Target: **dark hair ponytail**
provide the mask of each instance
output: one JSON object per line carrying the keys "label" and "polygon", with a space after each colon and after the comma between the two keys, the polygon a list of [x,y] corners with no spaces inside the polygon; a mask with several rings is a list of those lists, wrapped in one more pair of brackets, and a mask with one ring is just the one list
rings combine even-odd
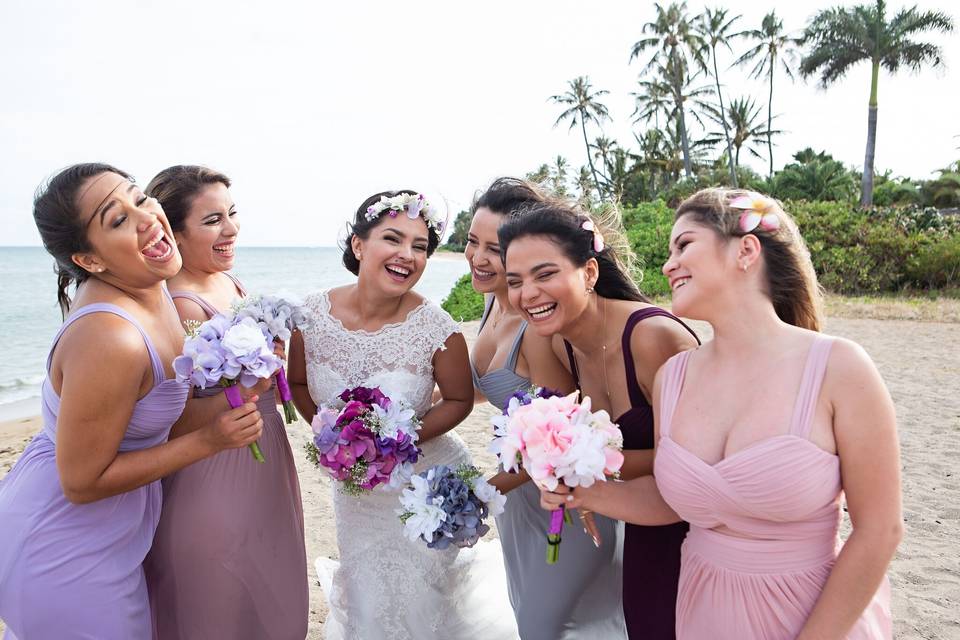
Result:
{"label": "dark hair ponytail", "polygon": [[[593,288],[598,294],[606,298],[644,302],[650,302],[640,291],[630,275],[630,268],[624,263],[630,259],[629,247],[626,243],[622,232],[613,225],[599,219],[593,219],[574,205],[557,201],[551,201],[536,205],[511,215],[505,223],[499,227],[498,232],[502,260],[505,262],[508,247],[514,239],[529,236],[539,236],[546,237],[556,244],[566,257],[578,267],[585,265],[590,258],[596,259],[599,269],[599,276]],[[594,232],[583,228],[583,223],[591,221],[604,240],[604,248],[599,252],[594,249]]]}
{"label": "dark hair ponytail", "polygon": [[[369,239],[370,232],[389,216],[384,212],[370,220],[366,218],[367,208],[378,202],[381,197],[391,198],[401,194],[416,195],[420,192],[407,189],[380,192],[369,196],[356,211],[353,221],[347,225],[347,235],[343,244],[342,262],[346,269],[355,275],[359,274],[360,263],[353,251],[352,244],[352,238],[356,236],[364,240]],[[428,237],[427,256],[431,256],[439,245],[440,239],[439,233],[427,224]]]}
{"label": "dark hair ponytail", "polygon": [[67,291],[71,285],[78,286],[91,275],[72,261],[73,254],[87,252],[92,250],[87,238],[85,221],[81,220],[77,200],[79,189],[88,180],[100,174],[110,172],[131,179],[129,174],[110,165],[99,163],[84,163],[70,166],[57,174],[36,191],[32,212],[45,249],[55,258],[55,272],[58,277],[58,303],[64,318],[69,311],[71,299]]}

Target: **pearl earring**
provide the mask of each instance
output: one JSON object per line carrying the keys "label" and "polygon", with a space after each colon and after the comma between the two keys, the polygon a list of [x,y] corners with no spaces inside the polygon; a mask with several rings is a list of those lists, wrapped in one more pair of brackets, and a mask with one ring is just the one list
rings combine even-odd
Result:
{"label": "pearl earring", "polygon": [[741,270],[744,272],[746,272],[748,268],[746,264],[741,264]]}
{"label": "pearl earring", "polygon": [[586,292],[588,295],[594,293],[594,289],[591,285],[590,287],[587,287]]}

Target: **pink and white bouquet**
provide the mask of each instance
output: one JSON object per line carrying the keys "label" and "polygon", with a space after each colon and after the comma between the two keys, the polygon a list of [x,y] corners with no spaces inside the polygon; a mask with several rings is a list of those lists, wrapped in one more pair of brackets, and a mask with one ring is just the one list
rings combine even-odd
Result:
{"label": "pink and white bouquet", "polygon": [[325,467],[331,476],[340,482],[342,490],[351,495],[360,495],[382,485],[397,489],[409,481],[420,452],[416,445],[420,423],[413,410],[402,399],[388,397],[377,387],[356,387],[342,392],[339,398],[342,404],[321,407],[312,422],[315,440],[307,445],[308,459],[316,465]]}
{"label": "pink and white bouquet", "polygon": [[[521,392],[511,397],[502,415],[491,418],[496,436],[489,449],[497,455],[505,471],[516,471],[521,465],[538,486],[552,490],[562,483],[569,487],[588,486],[618,474],[624,459],[622,452],[623,440],[620,430],[604,410],[592,412],[589,396],[578,402],[576,392],[562,397],[540,388],[529,393]],[[558,560],[560,536],[565,513],[562,509],[553,512],[548,536],[547,562],[552,564]],[[600,540],[589,514],[580,513],[585,525],[597,545]]]}
{"label": "pink and white bouquet", "polygon": [[[182,354],[174,360],[173,366],[179,381],[189,381],[197,388],[222,387],[231,407],[236,408],[244,403],[238,386],[253,387],[259,379],[270,378],[282,365],[281,359],[275,355],[260,327],[250,318],[232,318],[219,313],[203,323],[187,322],[188,336],[185,341]],[[255,459],[261,463],[265,461],[257,442],[249,446]]]}
{"label": "pink and white bouquet", "polygon": [[478,467],[462,464],[455,468],[445,465],[439,465],[411,477],[411,485],[403,491],[400,498],[401,508],[396,511],[404,527],[404,533],[411,541],[422,540],[430,548],[443,550],[452,545],[463,548],[473,546],[490,530],[485,521],[489,516],[496,516],[503,512],[506,499],[497,489],[484,480]]}
{"label": "pink and white bouquet", "polygon": [[[235,319],[250,318],[255,321],[271,344],[278,340],[288,343],[293,330],[306,328],[309,323],[309,314],[301,302],[288,294],[249,296],[235,303],[232,307]],[[290,424],[298,420],[284,368],[281,366],[277,372],[277,387],[282,403],[286,423]]]}

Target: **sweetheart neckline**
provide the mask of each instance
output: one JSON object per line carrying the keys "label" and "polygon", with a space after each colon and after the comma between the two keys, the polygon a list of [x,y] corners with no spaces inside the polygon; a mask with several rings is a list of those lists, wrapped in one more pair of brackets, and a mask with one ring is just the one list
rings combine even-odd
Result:
{"label": "sweetheart neckline", "polygon": [[809,440],[794,434],[786,433],[760,439],[712,464],[704,460],[683,446],[668,435],[662,435],[661,440],[666,439],[672,443],[687,455],[703,465],[709,468],[716,470],[724,463],[738,457],[739,455],[761,447],[771,442],[786,439],[792,439],[804,443],[815,451],[828,457],[839,464],[839,455],[831,453],[821,448]]}

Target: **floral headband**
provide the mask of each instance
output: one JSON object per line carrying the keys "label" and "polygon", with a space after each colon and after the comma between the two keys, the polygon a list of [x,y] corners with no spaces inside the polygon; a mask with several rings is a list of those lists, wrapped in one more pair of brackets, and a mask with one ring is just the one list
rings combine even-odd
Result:
{"label": "floral headband", "polygon": [[592,220],[588,218],[579,226],[583,229],[593,233],[593,249],[598,254],[602,252],[605,246],[604,240],[602,235],[596,228]]}
{"label": "floral headband", "polygon": [[781,209],[775,200],[755,192],[750,192],[744,195],[739,196],[730,201],[728,205],[732,208],[742,210],[739,220],[739,228],[745,233],[750,233],[759,228],[769,231],[774,231],[779,229],[781,221],[777,213]]}
{"label": "floral headband", "polygon": [[367,208],[365,218],[369,221],[376,220],[385,210],[390,217],[396,217],[404,209],[408,218],[413,219],[422,216],[427,225],[435,231],[438,235],[442,235],[446,220],[437,210],[428,203],[423,194],[416,194],[402,193],[392,197],[381,196],[380,200]]}

